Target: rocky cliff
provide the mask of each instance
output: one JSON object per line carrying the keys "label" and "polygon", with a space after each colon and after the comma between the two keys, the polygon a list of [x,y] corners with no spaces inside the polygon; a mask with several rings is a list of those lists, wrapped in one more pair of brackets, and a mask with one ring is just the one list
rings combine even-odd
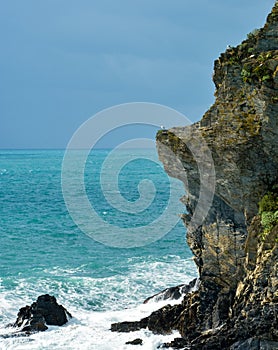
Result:
{"label": "rocky cliff", "polygon": [[[246,40],[236,47],[230,47],[215,61],[213,78],[216,88],[214,105],[206,112],[201,121],[190,126],[161,130],[157,135],[157,146],[160,159],[169,175],[180,179],[184,182],[187,195],[182,199],[188,212],[182,216],[187,228],[187,241],[194,255],[200,277],[198,290],[187,293],[181,304],[173,306],[168,305],[140,321],[112,325],[112,331],[129,331],[147,327],[157,333],[168,333],[175,328],[182,336],[164,347],[176,346],[177,348],[222,350],[229,349],[278,349],[278,279],[277,270],[278,248],[278,96],[278,1],[269,16],[264,27],[249,34]],[[203,202],[199,206],[201,195]]]}
{"label": "rocky cliff", "polygon": [[[278,341],[278,277],[277,273],[278,207],[278,141],[278,3],[276,3],[264,27],[249,34],[246,40],[236,47],[230,47],[215,61],[213,78],[216,88],[214,105],[206,112],[201,121],[190,126],[173,128],[167,131],[158,132],[157,145],[160,158],[169,174],[182,180],[180,162],[186,174],[185,182],[187,197],[183,198],[188,214],[183,216],[187,229],[187,241],[194,255],[200,274],[200,286],[198,291],[188,295],[183,302],[184,307],[176,326],[183,337],[195,349],[254,349],[265,348],[263,344]],[[211,152],[215,174],[215,189],[212,204],[207,215],[199,226],[191,226],[190,222],[197,205],[204,174],[200,174],[200,163],[192,153],[191,143],[195,138],[200,144],[200,154],[205,143]],[[270,349],[278,348],[278,344],[271,343]]]}

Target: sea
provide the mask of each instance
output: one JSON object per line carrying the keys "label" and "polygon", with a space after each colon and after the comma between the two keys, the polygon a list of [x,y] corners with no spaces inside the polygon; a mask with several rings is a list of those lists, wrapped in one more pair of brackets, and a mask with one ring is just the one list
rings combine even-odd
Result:
{"label": "sea", "polygon": [[[189,282],[198,275],[189,249],[186,243],[186,230],[178,216],[180,212],[179,199],[185,193],[178,180],[169,180],[154,150],[144,149],[138,150],[128,149],[113,153],[113,162],[104,163],[112,150],[106,149],[95,149],[89,153],[84,166],[84,181],[82,185],[92,209],[92,215],[81,219],[91,221],[90,230],[79,221],[64,194],[70,189],[62,178],[65,150],[0,150],[0,349],[81,350],[111,350],[134,349],[134,345],[124,344],[140,337],[143,341],[142,350],[156,349],[163,343],[178,337],[177,332],[166,336],[152,334],[148,329],[130,333],[115,333],[110,331],[111,323],[141,319],[165,304],[178,301],[152,301],[144,305],[144,299],[166,288]],[[11,336],[16,330],[6,325],[15,322],[19,308],[34,302],[38,296],[47,293],[54,296],[73,316],[66,325],[60,327],[50,326],[47,331],[27,336]],[[169,205],[170,191],[177,205],[176,222],[170,229],[160,224],[159,217],[166,216],[164,209]],[[147,208],[142,207],[142,188],[151,181],[152,196],[146,200]],[[134,239],[126,240],[117,227],[132,232]],[[137,205],[136,210],[123,210],[126,202]],[[124,199],[121,208],[115,205],[114,197]],[[120,164],[124,164],[113,176],[113,169]],[[182,190],[171,192],[171,186],[177,186]],[[71,201],[78,197],[73,188]],[[155,222],[158,234],[154,232],[151,222]]]}

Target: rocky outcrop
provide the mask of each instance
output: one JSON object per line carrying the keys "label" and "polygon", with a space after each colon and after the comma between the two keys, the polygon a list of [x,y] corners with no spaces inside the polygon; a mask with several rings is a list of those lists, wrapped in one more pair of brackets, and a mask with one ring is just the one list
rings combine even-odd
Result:
{"label": "rocky outcrop", "polygon": [[47,294],[38,297],[36,302],[35,302],[30,306],[28,305],[20,309],[16,321],[13,325],[15,327],[19,327],[21,332],[33,332],[44,331],[48,329],[47,325],[51,325],[62,326],[68,322],[68,317],[71,318],[71,314],[61,305],[58,304],[55,297]]}
{"label": "rocky outcrop", "polygon": [[180,304],[176,305],[167,305],[163,307],[156,311],[152,312],[149,316],[144,318],[139,321],[129,321],[114,323],[111,326],[111,332],[130,332],[137,331],[141,329],[145,329],[147,328],[151,331],[156,334],[170,334],[173,329],[177,329],[178,325],[177,320],[182,312],[184,307]]}
{"label": "rocky outcrop", "polygon": [[131,341],[126,342],[127,345],[143,345],[143,343],[142,339],[138,338],[135,339]]}
{"label": "rocky outcrop", "polygon": [[144,304],[145,304],[151,301],[157,302],[163,300],[177,300],[181,298],[183,296],[197,289],[198,287],[199,281],[196,277],[188,284],[181,284],[177,286],[167,288],[156,294],[152,296],[147,298],[144,302]]}
{"label": "rocky outcrop", "polygon": [[[273,341],[278,340],[277,327],[277,286],[278,282],[277,269],[277,230],[274,226],[265,236],[260,217],[256,217],[259,210],[259,202],[268,191],[273,191],[273,186],[278,183],[278,3],[276,3],[263,28],[248,35],[248,39],[235,48],[231,47],[215,61],[214,78],[216,89],[216,102],[198,123],[184,128],[174,128],[163,134],[158,134],[157,141],[160,158],[171,176],[175,176],[175,162],[172,155],[169,163],[169,148],[173,151],[186,173],[187,180],[185,184],[188,196],[182,199],[189,213],[183,216],[187,229],[187,241],[194,255],[200,274],[200,289],[184,301],[185,306],[178,328],[182,336],[190,341],[193,347],[207,349],[228,349],[237,341],[244,341],[250,337],[261,338]],[[207,216],[198,227],[190,227],[190,221],[198,203],[198,198],[204,175],[199,173],[200,166],[190,151],[192,140],[199,140],[201,153],[204,142],[211,152],[215,172],[215,190],[212,203]],[[176,170],[180,174],[180,166]]]}
{"label": "rocky outcrop", "polygon": [[[157,137],[157,146],[160,159],[169,175],[184,181],[187,196],[182,199],[188,212],[182,216],[187,228],[187,242],[193,253],[199,270],[199,288],[185,296],[180,305],[167,306],[157,311],[144,320],[143,325],[157,332],[167,333],[172,329],[179,330],[181,337],[166,345],[179,348],[225,350],[232,349],[278,349],[278,296],[277,292],[278,282],[277,268],[278,220],[278,79],[278,3],[276,3],[264,27],[249,34],[246,40],[236,47],[230,47],[215,61],[213,78],[216,88],[214,105],[206,112],[201,121],[186,127],[176,127],[158,132]],[[206,199],[200,204],[201,196]]]}

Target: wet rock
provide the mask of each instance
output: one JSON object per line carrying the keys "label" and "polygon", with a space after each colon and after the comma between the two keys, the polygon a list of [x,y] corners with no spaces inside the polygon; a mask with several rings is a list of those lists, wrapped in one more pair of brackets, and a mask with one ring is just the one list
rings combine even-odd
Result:
{"label": "wet rock", "polygon": [[48,329],[47,325],[51,325],[62,326],[68,322],[68,317],[71,318],[72,316],[63,306],[58,304],[55,297],[47,294],[38,297],[37,301],[30,306],[27,305],[19,310],[16,321],[12,326],[21,328],[21,332],[33,332],[44,331]]}
{"label": "wet rock", "polygon": [[237,342],[233,345],[231,346],[230,350],[247,350],[245,349],[252,350],[278,350],[278,342],[264,340],[253,338],[251,338],[246,340]]}
{"label": "wet rock", "polygon": [[72,316],[63,306],[58,304],[55,297],[47,294],[45,295],[39,296],[36,302],[31,306],[33,310],[40,314],[45,318],[46,324],[50,325],[54,325],[61,326],[68,322],[68,317],[72,318]]}
{"label": "wet rock", "polygon": [[156,294],[148,298],[144,301],[144,304],[152,301],[169,300],[175,300],[179,299],[186,294],[192,291],[198,287],[198,281],[195,277],[189,284],[181,284],[177,286],[167,288]]}
{"label": "wet rock", "polygon": [[[29,332],[22,332],[18,331],[20,332],[13,332],[8,334],[4,334],[0,335],[0,338],[6,339],[15,338],[28,337],[32,334]],[[28,342],[34,341],[34,339],[32,339],[28,338]]]}
{"label": "wet rock", "polygon": [[41,314],[37,313],[31,313],[31,315],[29,319],[27,321],[24,326],[21,330],[23,332],[35,332],[44,331],[48,329],[48,328],[46,325],[45,319]]}
{"label": "wet rock", "polygon": [[123,322],[115,323],[111,325],[111,331],[122,332],[130,332],[148,328],[151,331],[156,334],[167,334],[171,333],[173,329],[177,329],[177,325],[183,306],[180,304],[176,305],[167,305],[153,312],[147,317],[144,318],[139,321],[127,321]]}
{"label": "wet rock", "polygon": [[181,338],[176,338],[172,341],[167,343],[165,343],[159,348],[164,348],[181,349],[190,349],[190,348],[187,341],[185,339]]}
{"label": "wet rock", "polygon": [[147,322],[148,320],[147,326],[149,330],[156,334],[169,334],[173,331],[171,330],[177,329],[177,325],[183,308],[184,307],[180,304],[176,305],[167,305],[163,307],[156,311],[152,312],[150,316],[147,317]]}
{"label": "wet rock", "polygon": [[[176,328],[178,319],[180,317],[180,313],[183,307],[180,303],[177,305],[167,305],[153,312],[147,317],[144,318],[139,321],[127,321],[115,323],[111,324],[111,331],[116,332],[131,332],[136,331],[147,328],[155,333],[160,334],[167,334],[171,333],[171,330]],[[170,299],[177,299],[181,298],[181,296],[191,292],[198,287],[198,279],[194,279],[188,284],[184,284],[174,287],[168,288],[150,297],[143,302],[147,303],[150,301],[156,301]]]}
{"label": "wet rock", "polygon": [[138,338],[135,339],[131,341],[126,342],[125,344],[134,345],[142,345],[143,343],[142,339]]}
{"label": "wet rock", "polygon": [[111,331],[114,332],[125,332],[125,333],[129,332],[138,331],[138,330],[147,328],[148,323],[147,318],[145,318],[139,321],[127,321],[115,323],[111,324]]}

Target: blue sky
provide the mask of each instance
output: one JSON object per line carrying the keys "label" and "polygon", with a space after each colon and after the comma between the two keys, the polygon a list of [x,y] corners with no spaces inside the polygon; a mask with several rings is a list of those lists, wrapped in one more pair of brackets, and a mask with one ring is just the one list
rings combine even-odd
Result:
{"label": "blue sky", "polygon": [[267,15],[274,4],[274,0],[146,0],[121,0],[117,1],[107,0],[1,0],[0,19],[0,40],[1,44],[0,69],[0,148],[64,148],[74,132],[83,122],[100,110],[121,103],[142,101],[162,104],[178,110],[194,121],[199,120],[202,115],[213,102],[214,87],[211,79],[214,60],[226,49],[227,45],[235,45],[241,42],[250,31],[263,25]]}

